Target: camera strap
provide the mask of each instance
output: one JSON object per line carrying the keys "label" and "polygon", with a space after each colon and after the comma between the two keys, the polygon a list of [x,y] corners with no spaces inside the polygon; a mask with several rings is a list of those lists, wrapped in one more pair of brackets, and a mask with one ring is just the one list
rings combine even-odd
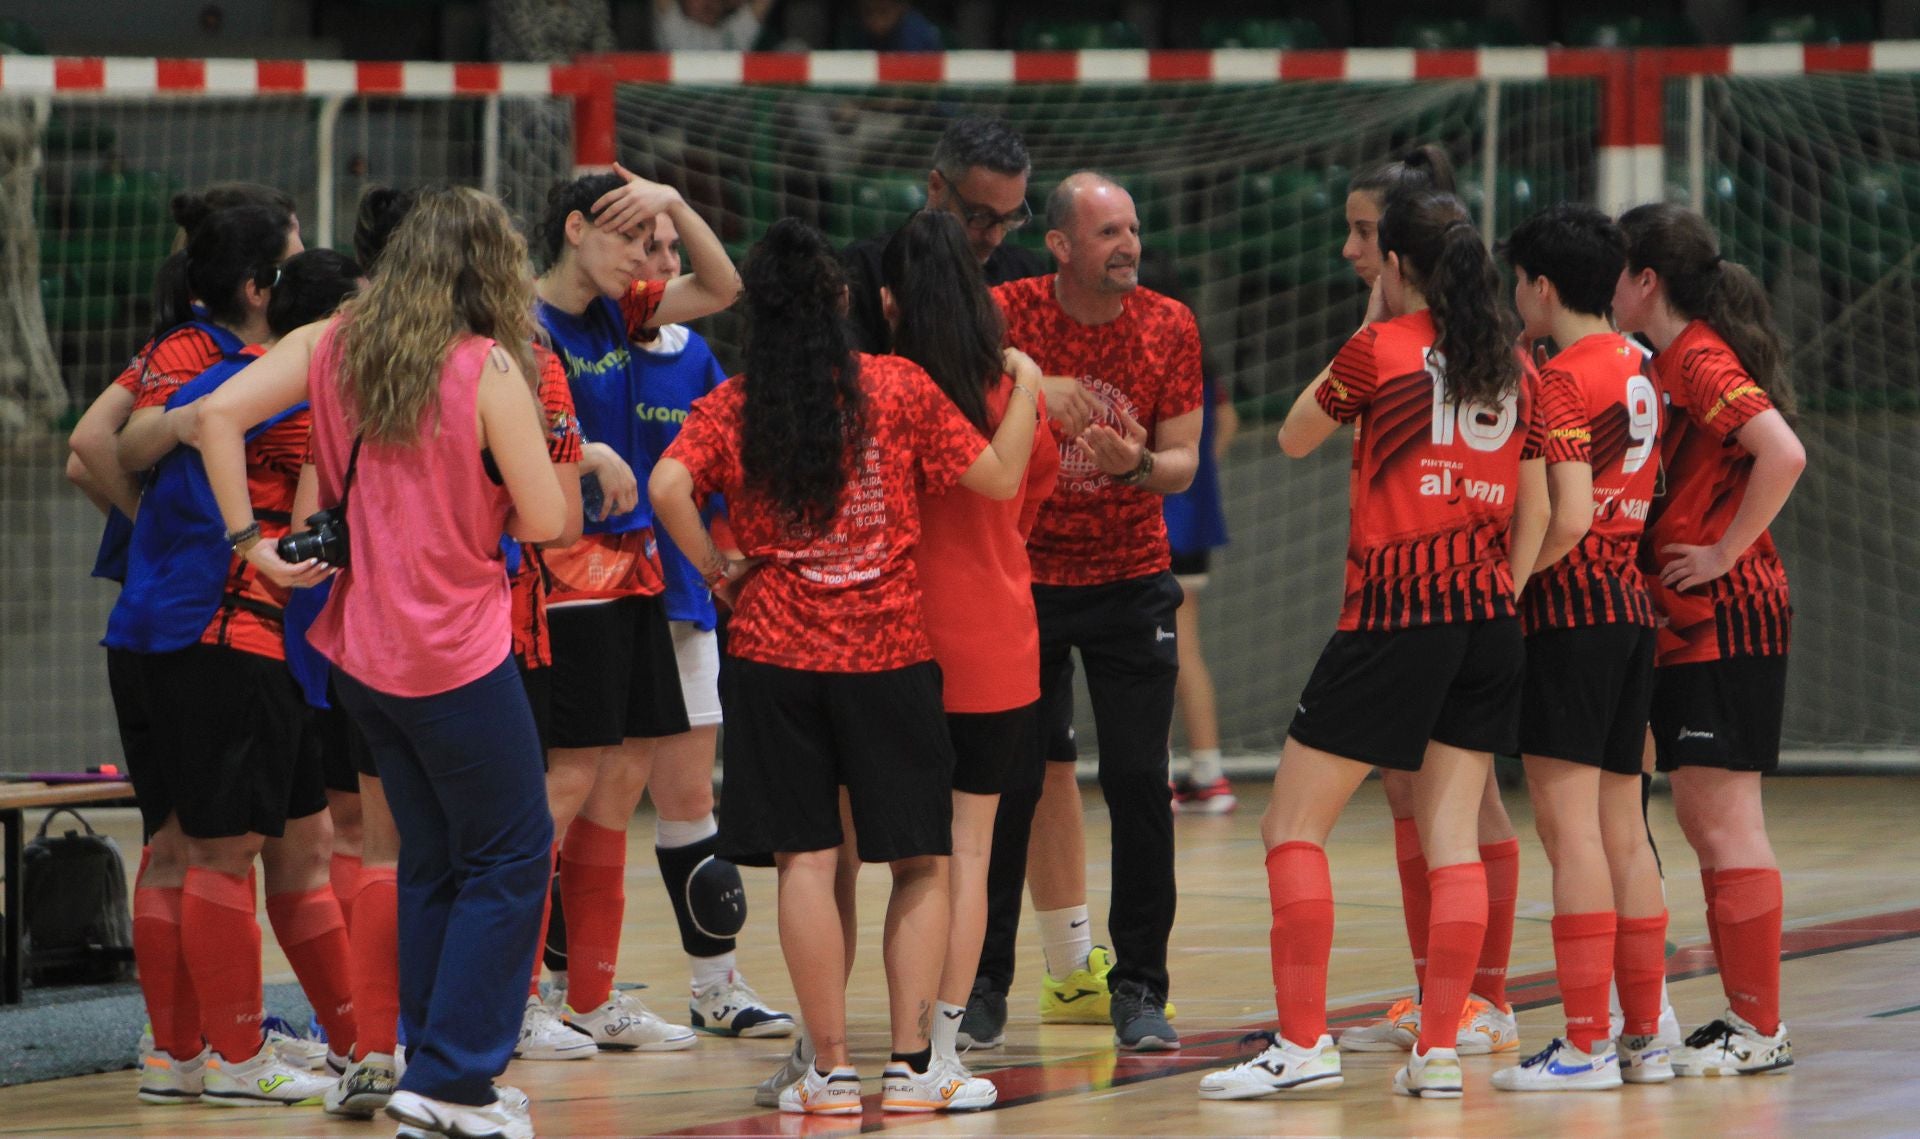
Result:
{"label": "camera strap", "polygon": [[364,438],[356,433],[350,452],[349,463],[344,476],[341,495],[336,507],[342,519],[346,518],[346,509],[351,488],[357,467],[357,462]]}

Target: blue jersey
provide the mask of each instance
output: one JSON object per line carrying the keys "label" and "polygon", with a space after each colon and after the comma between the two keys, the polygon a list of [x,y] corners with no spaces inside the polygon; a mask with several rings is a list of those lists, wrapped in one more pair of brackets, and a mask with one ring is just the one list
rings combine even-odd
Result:
{"label": "blue jersey", "polygon": [[1198,447],[1198,463],[1192,483],[1187,491],[1165,497],[1163,506],[1170,550],[1177,555],[1195,555],[1224,545],[1228,542],[1215,451],[1217,424],[1214,380],[1206,375],[1204,382],[1202,432]]}
{"label": "blue jersey", "polygon": [[[676,351],[642,351],[639,355],[640,393],[637,410],[650,467],[678,435],[693,402],[726,380],[726,375],[703,338],[690,330],[683,330],[687,341]],[[704,631],[714,629],[717,619],[713,601],[702,575],[663,532],[656,535],[666,584],[665,603],[669,619],[688,621]],[[678,333],[664,328],[661,335],[670,339]]]}
{"label": "blue jersey", "polygon": [[585,533],[625,533],[649,528],[653,522],[650,503],[644,489],[652,463],[643,432],[637,353],[627,338],[627,322],[617,301],[597,296],[582,314],[571,314],[540,301],[536,306],[538,320],[550,335],[553,350],[565,368],[584,440],[610,445],[632,468],[643,489],[635,510],[596,520],[594,508],[586,510]]}

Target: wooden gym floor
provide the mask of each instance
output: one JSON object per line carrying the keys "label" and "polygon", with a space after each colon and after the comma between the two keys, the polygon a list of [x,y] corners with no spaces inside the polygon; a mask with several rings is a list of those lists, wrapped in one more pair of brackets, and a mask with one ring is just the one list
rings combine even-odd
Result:
{"label": "wooden gym floor", "polygon": [[[1785,1009],[1799,1063],[1787,1076],[1685,1081],[1607,1093],[1527,1096],[1493,1092],[1487,1076],[1517,1057],[1469,1058],[1466,1099],[1426,1103],[1389,1094],[1396,1056],[1347,1056],[1345,1087],[1296,1098],[1213,1104],[1194,1095],[1200,1073],[1254,1052],[1240,1036],[1273,1021],[1267,950],[1268,909],[1256,823],[1268,788],[1243,782],[1241,809],[1229,818],[1179,818],[1181,908],[1170,958],[1183,1052],[1117,1058],[1106,1028],[1038,1025],[1033,1005],[1040,950],[1030,922],[1024,930],[1007,1047],[970,1059],[1001,1086],[1001,1108],[969,1117],[884,1116],[877,1110],[878,1074],[887,1044],[879,943],[886,875],[873,869],[863,878],[861,951],[849,1000],[856,1056],[873,1094],[864,1120],[811,1120],[754,1109],[751,1090],[783,1057],[788,1042],[706,1039],[679,1054],[602,1055],[587,1063],[513,1063],[503,1079],[529,1092],[542,1135],[832,1135],[909,1128],[914,1134],[1515,1136],[1633,1134],[1636,1139],[1712,1135],[1863,1137],[1915,1133],[1920,1104],[1920,832],[1913,826],[1920,777],[1782,778],[1768,785],[1772,835],[1787,877]],[[1388,815],[1376,783],[1359,792],[1330,845],[1338,910],[1330,995],[1336,1028],[1363,1019],[1406,990],[1409,976]],[[0,1135],[113,1134],[189,1136],[392,1135],[392,1123],[336,1121],[315,1109],[226,1110],[138,1105],[131,1070],[0,1090]],[[633,828],[621,977],[647,981],[654,1009],[684,1018],[684,962],[651,854],[651,816],[643,811]],[[1508,796],[1523,841],[1521,895],[1511,974],[1527,1052],[1561,1028],[1551,969],[1549,874],[1521,792]],[[1686,1028],[1718,1015],[1724,1004],[1705,944],[1698,877],[1663,796],[1654,799],[1654,834],[1667,861],[1675,954],[1669,963],[1672,999]],[[742,969],[776,1006],[794,1008],[774,937],[772,872],[747,871],[753,913],[741,949]],[[1108,893],[1105,811],[1089,788],[1089,878],[1097,926]],[[136,849],[132,812],[101,812],[130,853]],[[267,932],[268,980],[292,979]],[[140,1025],[125,1026],[130,1055]]]}

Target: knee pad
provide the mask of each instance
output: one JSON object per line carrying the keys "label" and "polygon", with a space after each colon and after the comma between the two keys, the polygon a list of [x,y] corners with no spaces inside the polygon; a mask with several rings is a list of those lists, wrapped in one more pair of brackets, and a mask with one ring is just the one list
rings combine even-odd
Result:
{"label": "knee pad", "polygon": [[691,923],[701,933],[712,938],[732,938],[744,927],[747,911],[744,883],[737,866],[710,853],[694,868],[687,881],[684,890]]}

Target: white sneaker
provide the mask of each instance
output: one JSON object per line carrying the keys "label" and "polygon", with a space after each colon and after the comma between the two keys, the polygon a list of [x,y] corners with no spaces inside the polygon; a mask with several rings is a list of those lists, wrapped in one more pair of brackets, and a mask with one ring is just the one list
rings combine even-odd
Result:
{"label": "white sneaker", "polygon": [[884,1069],[882,1111],[916,1113],[982,1110],[997,1102],[997,1087],[989,1080],[973,1076],[955,1059],[939,1057],[932,1060],[926,1073],[917,1073],[904,1061],[889,1062]]}
{"label": "white sneaker", "polygon": [[328,1046],[326,1042],[306,1037],[294,1026],[280,1017],[263,1017],[262,1028],[264,1038],[289,1065],[316,1071],[327,1071]]}
{"label": "white sneaker", "polygon": [[849,1066],[837,1067],[824,1076],[810,1063],[801,1079],[789,1085],[781,1091],[778,1103],[780,1112],[792,1114],[857,1115],[864,1111],[860,1079],[856,1070]]}
{"label": "white sneaker", "polygon": [[1626,1083],[1646,1084],[1668,1082],[1676,1077],[1671,1062],[1671,1046],[1658,1035],[1621,1036],[1616,1042],[1621,1078]]}
{"label": "white sneaker", "polygon": [[1368,1052],[1410,1051],[1418,1040],[1420,1025],[1420,1007],[1413,998],[1402,998],[1391,1006],[1382,1020],[1366,1025],[1344,1029],[1339,1039],[1339,1049],[1343,1051]]}
{"label": "white sneaker", "polygon": [[637,997],[626,991],[615,991],[604,1004],[586,1013],[575,1012],[569,1007],[565,1013],[566,1023],[590,1037],[601,1049],[652,1052],[681,1050],[693,1047],[697,1041],[697,1035],[688,1027],[669,1023],[654,1013]]}
{"label": "white sneaker", "polygon": [[810,1039],[805,1033],[801,1033],[780,1068],[757,1085],[754,1098],[755,1105],[766,1108],[780,1108],[782,1091],[800,1081],[812,1067],[815,1053]]}
{"label": "white sneaker", "polygon": [[1544,1049],[1513,1067],[1494,1072],[1491,1084],[1498,1090],[1517,1092],[1540,1092],[1608,1090],[1620,1087],[1623,1081],[1621,1066],[1612,1041],[1599,1042],[1592,1053],[1583,1052],[1564,1039],[1554,1038]]}
{"label": "white sneaker", "polygon": [[386,1106],[396,1090],[398,1077],[394,1056],[382,1053],[371,1053],[352,1064],[325,1095],[323,1105],[326,1113],[343,1117],[367,1119]]}
{"label": "white sneaker", "polygon": [[1235,1100],[1259,1098],[1273,1093],[1303,1088],[1331,1088],[1343,1085],[1340,1055],[1329,1035],[1322,1035],[1311,1048],[1299,1048],[1273,1033],[1258,1033],[1255,1037],[1269,1040],[1269,1046],[1255,1058],[1228,1069],[1209,1073],[1200,1080],[1199,1097],[1212,1100]]}
{"label": "white sneaker", "polygon": [[142,1053],[142,1069],[137,1096],[142,1103],[166,1105],[200,1102],[202,1095],[206,1063],[211,1053],[204,1045],[199,1055],[183,1060],[176,1060],[164,1051],[152,1048],[150,1044]]}
{"label": "white sneaker", "polygon": [[539,998],[530,995],[526,1002],[518,1042],[513,1053],[513,1058],[538,1061],[590,1060],[599,1050],[592,1038],[567,1026],[553,1010]]}
{"label": "white sneaker", "polygon": [[1462,1068],[1455,1049],[1435,1048],[1423,1055],[1417,1047],[1410,1051],[1408,1062],[1396,1072],[1393,1081],[1393,1089],[1396,1093],[1417,1098],[1462,1098],[1463,1092]]}
{"label": "white sneaker", "polygon": [[1476,996],[1470,997],[1463,1010],[1457,1036],[1456,1050],[1459,1055],[1482,1055],[1518,1051],[1520,1044],[1516,1015],[1511,1008],[1503,1010]]}
{"label": "white sneaker", "polygon": [[1728,1010],[1725,1017],[1700,1028],[1687,1038],[1684,1044],[1671,1052],[1671,1065],[1676,1075],[1686,1077],[1748,1075],[1783,1071],[1793,1065],[1794,1061],[1784,1021],[1772,1036],[1761,1035],[1754,1026]]}
{"label": "white sneaker", "polygon": [[[1662,1044],[1670,1048],[1679,1046],[1682,1042],[1677,1017],[1662,985],[1662,1003],[1656,1039]],[[1609,1035],[1616,1040],[1626,1035],[1624,1015],[1619,1005],[1616,981],[1610,995]]]}
{"label": "white sneaker", "polygon": [[432,1099],[410,1091],[396,1091],[385,1108],[387,1115],[403,1125],[400,1135],[424,1133],[470,1139],[534,1139],[535,1132],[530,1117],[530,1105],[526,1096],[517,1089],[506,1086],[495,1086],[495,1103],[483,1106],[460,1105]]}
{"label": "white sneaker", "polygon": [[201,1102],[222,1107],[247,1107],[265,1104],[300,1105],[318,1104],[335,1082],[335,1077],[291,1064],[271,1046],[263,1043],[259,1053],[242,1062],[229,1061],[214,1053],[207,1058]]}
{"label": "white sneaker", "polygon": [[788,1037],[794,1030],[794,1018],[788,1013],[770,1009],[737,971],[732,971],[727,980],[693,991],[689,1005],[691,1025],[694,1029],[719,1035],[749,1038]]}

